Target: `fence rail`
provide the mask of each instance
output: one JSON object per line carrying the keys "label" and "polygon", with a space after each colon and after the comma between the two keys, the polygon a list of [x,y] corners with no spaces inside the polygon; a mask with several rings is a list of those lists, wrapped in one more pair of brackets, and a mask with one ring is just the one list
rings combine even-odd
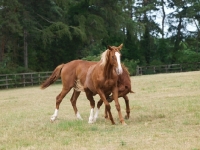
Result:
{"label": "fence rail", "polygon": [[[0,75],[0,89],[19,87],[31,86],[36,85],[40,85],[45,79],[49,77],[52,73],[51,71],[47,72],[38,72],[28,73],[10,74],[6,74]],[[154,74],[161,73],[167,73],[180,72],[193,71],[200,70],[200,62],[196,62],[198,63],[177,64],[173,64],[156,66],[137,66],[136,71],[136,75]],[[59,83],[62,81],[59,79],[55,82]]]}
{"label": "fence rail", "polygon": [[[0,75],[0,89],[9,88],[17,87],[21,87],[37,85],[41,84],[46,78],[50,76],[52,72],[36,72],[32,73],[26,73],[12,74],[8,74]],[[59,82],[61,81],[60,79],[55,82]]]}
{"label": "fence rail", "polygon": [[171,73],[178,72],[195,71],[200,70],[200,62],[195,62],[197,63],[193,63],[177,64],[162,65],[156,66],[137,66],[136,71],[136,75],[154,74],[161,73]]}

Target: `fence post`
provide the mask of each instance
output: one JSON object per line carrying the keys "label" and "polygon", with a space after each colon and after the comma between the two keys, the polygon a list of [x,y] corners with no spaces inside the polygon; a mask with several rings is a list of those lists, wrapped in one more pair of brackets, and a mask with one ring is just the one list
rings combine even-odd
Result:
{"label": "fence post", "polygon": [[156,73],[156,66],[153,67],[154,71],[152,72]]}
{"label": "fence post", "polygon": [[8,79],[6,74],[6,87],[8,90]]}
{"label": "fence post", "polygon": [[25,77],[23,73],[23,82],[25,88]]}
{"label": "fence post", "polygon": [[182,64],[180,64],[180,72],[182,72]]}
{"label": "fence post", "polygon": [[168,70],[168,65],[165,65],[165,71],[167,74]]}
{"label": "fence post", "polygon": [[139,75],[139,66],[137,64],[136,71],[136,75]]}
{"label": "fence post", "polygon": [[17,87],[17,82],[16,75],[15,73],[15,78],[14,82],[15,82],[14,86]]}
{"label": "fence post", "polygon": [[33,86],[33,81],[34,83],[33,79],[32,75],[33,75],[31,72],[31,82]]}
{"label": "fence post", "polygon": [[38,82],[40,85],[40,73],[38,73]]}

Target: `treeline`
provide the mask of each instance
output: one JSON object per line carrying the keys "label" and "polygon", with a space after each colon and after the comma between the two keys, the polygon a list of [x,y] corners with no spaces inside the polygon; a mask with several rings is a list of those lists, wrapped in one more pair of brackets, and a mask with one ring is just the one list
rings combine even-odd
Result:
{"label": "treeline", "polygon": [[[184,1],[176,0],[0,0],[0,74],[9,73],[33,71],[51,71],[61,63],[77,59],[98,60],[100,53],[106,49],[107,45],[113,45],[117,46],[123,43],[122,56],[122,61],[130,68],[134,68],[136,64],[143,65],[157,65],[175,63],[200,62],[200,27],[200,0],[188,0]],[[193,31],[187,26],[193,24]],[[159,25],[157,19],[161,20]],[[129,70],[133,73],[135,70]]]}

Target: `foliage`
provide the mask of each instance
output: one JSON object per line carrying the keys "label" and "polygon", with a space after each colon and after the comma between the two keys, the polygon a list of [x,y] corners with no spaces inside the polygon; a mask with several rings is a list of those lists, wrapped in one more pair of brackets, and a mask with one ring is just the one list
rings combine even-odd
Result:
{"label": "foliage", "polygon": [[6,57],[0,64],[0,74],[8,74],[19,73],[32,72],[32,70],[28,69],[24,68],[26,67],[19,66],[15,64],[10,61],[9,57]]}
{"label": "foliage", "polygon": [[92,61],[99,61],[100,60],[100,56],[93,55],[95,56],[89,56],[82,58],[83,60]]}
{"label": "foliage", "polygon": [[[53,70],[58,65],[76,59],[98,60],[99,55],[109,45],[113,45],[117,46],[122,43],[124,44],[122,52],[122,61],[134,63],[132,60],[138,60],[137,64],[141,65],[162,64],[178,63],[184,62],[199,61],[200,33],[200,17],[199,12],[200,4],[194,0],[191,0],[186,3],[182,1],[172,0],[168,0],[168,3],[163,3],[163,0],[157,0],[147,1],[143,0],[133,1],[103,0],[82,0],[78,1],[70,0],[67,1],[63,0],[6,0],[0,1],[1,8],[0,11],[0,63],[2,67],[8,58],[11,65],[7,65],[7,69],[14,72],[12,66],[27,66],[25,62],[28,60],[28,66],[30,70],[41,71]],[[164,17],[165,10],[161,8],[167,8],[173,11]],[[161,28],[157,22],[157,17],[161,17],[163,22]],[[192,31],[187,27],[192,23],[197,30]],[[183,48],[183,41],[187,48]],[[28,55],[25,55],[27,50]]]}
{"label": "foliage", "polygon": [[178,51],[178,62],[183,63],[189,63],[200,62],[200,54],[197,52],[192,50],[187,44],[188,43],[182,42],[180,44],[181,49]]}
{"label": "foliage", "polygon": [[125,59],[123,62],[123,63],[128,69],[131,76],[134,75],[136,75],[136,70],[137,64],[140,62],[138,61],[134,61],[133,59],[131,60]]}

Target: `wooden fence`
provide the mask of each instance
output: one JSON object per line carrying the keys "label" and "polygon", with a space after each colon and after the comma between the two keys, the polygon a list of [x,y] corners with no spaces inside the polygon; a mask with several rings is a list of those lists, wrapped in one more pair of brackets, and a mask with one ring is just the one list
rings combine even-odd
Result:
{"label": "wooden fence", "polygon": [[[35,85],[39,85],[47,78],[53,73],[51,72],[34,72],[32,73],[26,73],[12,74],[8,74],[0,75],[0,89],[20,87],[31,86]],[[200,70],[200,62],[196,63],[178,64],[163,65],[157,66],[137,66],[136,71],[136,75],[154,74],[161,73],[167,73],[180,72],[193,71]],[[59,83],[62,81],[59,79],[55,82]]]}
{"label": "wooden fence", "polygon": [[193,63],[177,64],[162,65],[156,66],[137,66],[136,71],[136,75],[154,74],[163,73],[173,73],[178,72],[195,71],[200,70],[200,62],[196,62],[198,63]]}
{"label": "wooden fence", "polygon": [[[10,88],[19,87],[31,86],[35,85],[39,85],[48,77],[53,73],[51,72],[36,72],[32,73],[26,73],[12,74],[8,74],[0,75],[0,89]],[[61,81],[60,79],[55,82],[59,82]]]}

